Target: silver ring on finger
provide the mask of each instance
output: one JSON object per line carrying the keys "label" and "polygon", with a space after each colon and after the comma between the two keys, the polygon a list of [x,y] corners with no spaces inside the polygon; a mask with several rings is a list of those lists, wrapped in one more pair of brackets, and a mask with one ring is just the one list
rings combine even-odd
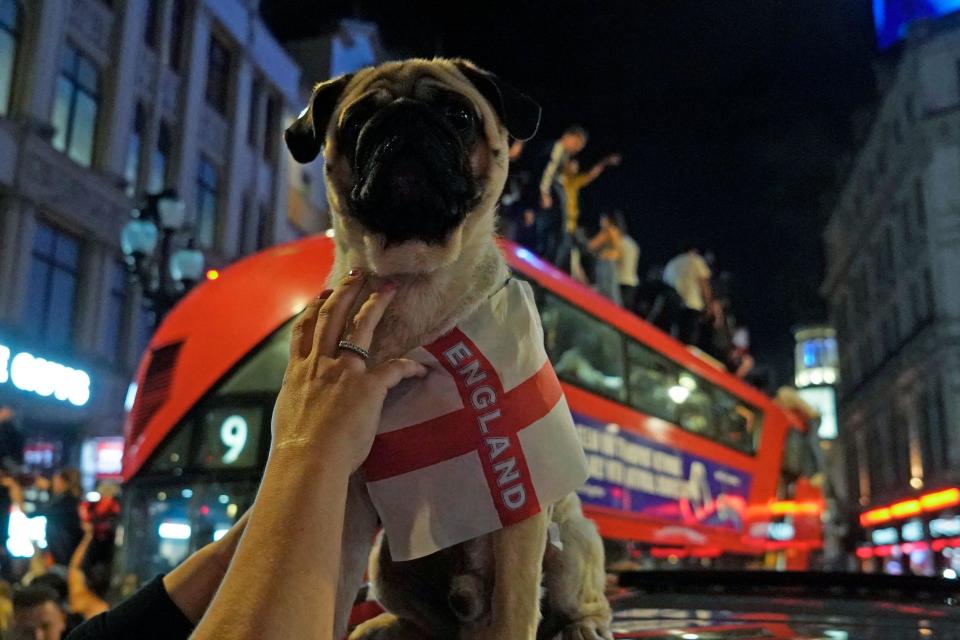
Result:
{"label": "silver ring on finger", "polygon": [[368,350],[357,344],[346,340],[340,340],[338,344],[338,349],[351,351],[365,361],[369,358],[370,354]]}

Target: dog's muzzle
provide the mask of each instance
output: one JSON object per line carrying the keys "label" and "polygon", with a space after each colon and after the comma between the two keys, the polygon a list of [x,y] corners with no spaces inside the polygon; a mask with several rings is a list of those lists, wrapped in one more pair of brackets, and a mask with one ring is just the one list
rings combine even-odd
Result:
{"label": "dog's muzzle", "polygon": [[469,150],[447,121],[426,104],[409,98],[401,98],[378,111],[362,128],[357,138],[353,160],[357,181],[350,194],[352,208],[359,221],[370,231],[382,235],[387,246],[411,240],[440,243],[459,225],[478,200],[478,188],[470,170]]}

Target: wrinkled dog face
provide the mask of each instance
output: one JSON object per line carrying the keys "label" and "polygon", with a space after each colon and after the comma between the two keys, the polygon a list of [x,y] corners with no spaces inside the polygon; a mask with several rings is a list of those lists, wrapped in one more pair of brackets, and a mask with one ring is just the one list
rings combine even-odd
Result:
{"label": "wrinkled dog face", "polygon": [[525,139],[533,136],[539,121],[539,106],[466,61],[437,59],[388,63],[318,85],[305,112],[286,132],[285,139],[295,159],[306,163],[316,158],[323,140],[328,195],[339,244],[354,253],[352,266],[363,266],[380,275],[420,274],[454,262],[473,235],[492,231],[494,209],[506,179],[508,134]]}

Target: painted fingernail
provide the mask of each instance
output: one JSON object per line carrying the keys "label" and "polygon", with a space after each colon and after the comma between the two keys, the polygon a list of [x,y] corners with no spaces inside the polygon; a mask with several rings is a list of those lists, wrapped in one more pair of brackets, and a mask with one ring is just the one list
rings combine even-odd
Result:
{"label": "painted fingernail", "polygon": [[395,282],[388,280],[381,283],[377,289],[378,292],[385,293],[393,292],[398,288]]}
{"label": "painted fingernail", "polygon": [[357,268],[353,268],[348,271],[348,276],[355,277],[361,274],[361,269]]}
{"label": "painted fingernail", "polygon": [[331,289],[326,289],[320,293],[317,297],[316,300],[320,301],[325,299],[330,296],[333,290]]}

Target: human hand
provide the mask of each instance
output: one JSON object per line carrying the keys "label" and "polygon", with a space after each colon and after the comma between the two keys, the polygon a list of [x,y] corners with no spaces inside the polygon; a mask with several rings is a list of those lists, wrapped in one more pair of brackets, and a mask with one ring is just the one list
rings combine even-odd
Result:
{"label": "human hand", "polygon": [[351,351],[338,348],[339,340],[344,339],[368,350],[376,328],[396,291],[394,283],[385,282],[369,295],[351,321],[349,315],[359,296],[366,280],[362,274],[353,271],[336,289],[322,295],[308,306],[295,324],[291,338],[290,359],[274,411],[271,455],[289,452],[304,453],[313,458],[322,451],[326,460],[343,461],[352,474],[369,455],[387,392],[405,378],[426,375],[428,368],[412,360],[397,357],[370,368],[362,357]]}
{"label": "human hand", "polygon": [[553,201],[552,196],[548,193],[541,193],[541,205],[543,209],[550,209],[553,205]]}
{"label": "human hand", "polygon": [[3,476],[0,476],[0,484],[7,489],[11,502],[14,504],[20,505],[23,501],[23,489],[17,480],[12,476],[4,474]]}

